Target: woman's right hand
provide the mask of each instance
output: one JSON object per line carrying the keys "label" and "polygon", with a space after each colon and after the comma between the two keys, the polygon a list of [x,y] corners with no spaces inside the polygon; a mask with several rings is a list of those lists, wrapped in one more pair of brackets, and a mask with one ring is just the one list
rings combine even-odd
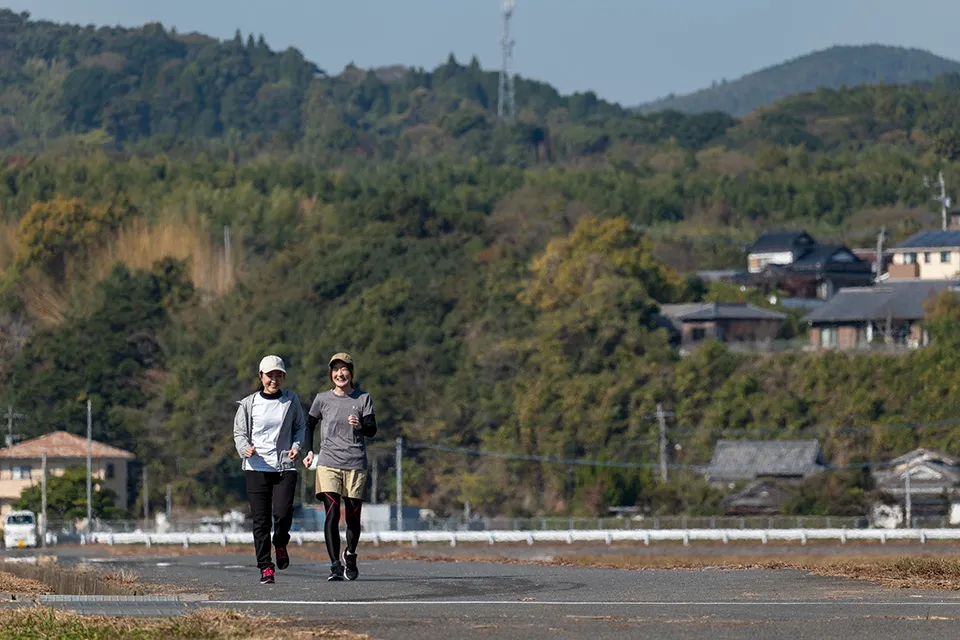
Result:
{"label": "woman's right hand", "polygon": [[306,468],[310,467],[312,463],[314,455],[312,451],[310,451],[303,457],[303,463]]}
{"label": "woman's right hand", "polygon": [[244,451],[246,459],[247,458],[249,458],[255,455],[256,453],[255,447],[251,445],[251,446],[246,447],[245,451]]}

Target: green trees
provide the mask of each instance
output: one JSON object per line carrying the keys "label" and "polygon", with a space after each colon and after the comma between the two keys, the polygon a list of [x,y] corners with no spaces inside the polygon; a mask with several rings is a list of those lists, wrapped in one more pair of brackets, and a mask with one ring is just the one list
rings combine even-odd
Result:
{"label": "green trees", "polygon": [[[0,70],[5,89],[0,115],[0,199],[4,232],[0,308],[3,390],[29,418],[30,436],[54,427],[82,431],[85,398],[94,404],[94,436],[136,452],[149,466],[152,487],[173,483],[178,504],[224,505],[242,496],[242,475],[228,432],[236,401],[254,388],[253,366],[265,351],[280,353],[291,365],[289,383],[306,401],[325,384],[326,357],[345,348],[358,357],[359,382],[375,397],[382,436],[371,447],[389,476],[392,438],[402,434],[412,446],[403,466],[411,497],[442,512],[456,512],[467,499],[481,512],[602,514],[611,504],[633,503],[652,513],[719,510],[719,492],[684,471],[662,487],[648,468],[570,468],[562,463],[482,458],[412,447],[417,444],[644,465],[656,461],[656,423],[650,415],[659,400],[676,414],[670,433],[683,464],[703,464],[718,437],[817,437],[832,460],[883,460],[920,443],[960,453],[955,427],[895,428],[897,422],[948,420],[956,411],[955,298],[932,301],[928,323],[936,345],[906,356],[791,353],[753,358],[711,343],[682,358],[669,347],[657,313],[660,303],[701,300],[769,302],[735,285],[707,284],[693,273],[700,269],[743,269],[747,246],[765,229],[804,228],[821,240],[872,247],[877,226],[886,224],[894,242],[938,221],[922,178],[943,168],[949,186],[960,180],[953,158],[957,78],[922,86],[862,87],[797,96],[741,120],[724,114],[634,113],[587,93],[564,97],[549,85],[518,79],[519,122],[509,127],[493,117],[496,74],[451,59],[431,71],[395,68],[323,74],[294,50],[271,52],[262,39],[238,37],[226,42],[168,32],[157,25],[95,32],[4,16],[0,51],[22,51]],[[186,224],[204,248],[138,270],[121,264],[108,274],[86,266],[114,263],[114,242],[144,229],[183,229]],[[830,494],[831,505],[851,505],[848,480],[802,493],[792,509],[809,513],[825,507],[816,496]],[[36,314],[37,272],[56,285],[57,314]],[[215,265],[206,281],[229,276],[235,287],[206,286],[190,278],[199,265]]]}
{"label": "green trees", "polygon": [[[64,520],[74,520],[85,518],[87,514],[86,469],[78,466],[66,469],[62,475],[51,475],[47,481],[47,515],[49,521]],[[92,506],[93,517],[105,520],[122,517],[122,510],[116,506],[117,496],[113,490],[102,486],[102,481],[98,478],[93,478]],[[39,514],[42,510],[42,486],[38,483],[24,489],[18,499],[13,503],[13,508],[33,511]]]}

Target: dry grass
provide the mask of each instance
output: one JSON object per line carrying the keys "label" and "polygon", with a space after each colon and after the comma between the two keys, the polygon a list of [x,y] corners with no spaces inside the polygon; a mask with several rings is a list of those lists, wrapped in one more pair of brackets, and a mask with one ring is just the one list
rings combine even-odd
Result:
{"label": "dry grass", "polygon": [[37,580],[22,577],[6,572],[0,572],[0,593],[7,593],[32,595],[51,594],[52,590],[49,586]]}
{"label": "dry grass", "polygon": [[27,317],[38,326],[45,327],[57,326],[62,322],[69,306],[69,300],[62,283],[57,283],[42,274],[37,270],[32,270],[20,285],[21,289],[21,295]]}
{"label": "dry grass", "polygon": [[17,224],[12,222],[0,222],[0,270],[6,269],[12,265],[18,255],[20,248],[18,229]]}
{"label": "dry grass", "polygon": [[124,570],[113,572],[94,570],[85,565],[74,568],[65,568],[55,563],[32,563],[0,563],[4,573],[18,579],[28,581],[23,584],[40,585],[44,593],[80,595],[137,595],[183,593],[189,590],[187,586],[181,585],[177,586],[148,583],[140,583],[137,575]]}
{"label": "dry grass", "polygon": [[[253,640],[277,635],[292,640],[305,640],[311,638],[358,640],[370,637],[345,630],[307,626],[293,618],[262,618],[241,613],[212,609],[206,609],[182,616],[160,619],[142,619],[122,617],[86,616],[37,607],[28,609],[6,610],[0,620],[0,640],[35,638],[57,639],[78,638],[93,640],[123,640],[130,638],[145,640],[205,639],[216,640]],[[264,629],[270,630],[265,636]]]}
{"label": "dry grass", "polygon": [[893,560],[872,563],[854,562],[840,562],[827,566],[815,568],[813,572],[820,575],[843,577],[874,582],[890,588],[911,588],[949,590],[960,590],[960,561],[954,558],[934,557],[902,557]]}
{"label": "dry grass", "polygon": [[[237,267],[236,248],[228,264],[223,246],[212,242],[199,222],[179,220],[151,225],[141,218],[137,218],[119,231],[115,238],[86,257],[66,260],[64,281],[55,280],[35,267],[26,272],[20,285],[26,313],[33,323],[42,327],[56,326],[63,322],[67,310],[73,306],[94,299],[88,294],[92,286],[106,277],[117,262],[123,262],[128,268],[148,270],[158,261],[168,257],[186,261],[188,265],[188,274],[195,288],[206,297],[218,297],[231,290],[236,281]],[[6,224],[0,230],[0,268],[14,261],[18,245],[16,226]]]}
{"label": "dry grass", "polygon": [[[637,570],[701,570],[708,567],[715,570],[788,569],[807,571],[819,575],[870,581],[886,587],[952,590],[960,590],[960,556],[947,552],[939,554],[934,548],[922,555],[896,555],[890,550],[874,554],[876,545],[868,543],[848,543],[849,552],[825,554],[816,552],[817,544],[811,543],[800,553],[789,553],[800,550],[799,545],[782,546],[783,553],[777,553],[777,547],[769,546],[762,552],[753,553],[749,551],[699,555],[677,548],[668,554],[634,553],[630,545],[613,545],[608,553],[596,553],[595,548],[564,544],[564,551],[548,558],[528,559],[505,557],[498,552],[508,547],[530,549],[525,545],[499,545],[495,551],[484,545],[462,545],[456,556],[437,553],[439,547],[426,545],[421,549],[406,547],[391,547],[381,548],[365,545],[361,552],[364,560],[414,560],[424,562],[476,562],[554,566],[573,566]],[[156,555],[177,556],[184,555],[253,554],[249,545],[231,545],[226,547],[198,545],[186,549],[180,548],[112,547],[107,550],[112,555]],[[327,562],[325,547],[317,543],[291,548],[292,558],[315,562]]]}
{"label": "dry grass", "polygon": [[188,262],[190,276],[194,286],[198,290],[218,296],[230,290],[235,283],[235,259],[228,266],[222,246],[214,246],[200,224],[194,221],[175,221],[151,225],[141,218],[137,218],[118,232],[115,240],[94,256],[88,272],[97,280],[104,279],[117,261],[123,262],[128,268],[149,270],[157,261],[170,257]]}

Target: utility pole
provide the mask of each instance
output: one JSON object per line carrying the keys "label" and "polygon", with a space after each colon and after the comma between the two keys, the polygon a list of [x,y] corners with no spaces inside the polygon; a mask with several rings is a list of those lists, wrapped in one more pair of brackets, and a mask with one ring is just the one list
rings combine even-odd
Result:
{"label": "utility pole", "polygon": [[371,490],[370,503],[377,504],[378,486],[378,475],[379,461],[377,456],[372,456],[371,483]]}
{"label": "utility pole", "polygon": [[882,274],[883,256],[883,246],[885,238],[886,227],[882,226],[877,238],[877,246],[875,264],[875,281],[879,281]]}
{"label": "utility pole", "polygon": [[13,412],[12,404],[8,404],[7,411],[7,434],[5,440],[5,447],[12,447],[19,438],[20,434],[15,434],[13,430],[13,423],[14,419],[22,419],[26,417],[25,414]]}
{"label": "utility pole", "polygon": [[87,402],[87,458],[86,462],[87,472],[86,484],[87,502],[87,533],[89,534],[92,530],[92,408],[91,401],[88,397]]}
{"label": "utility pole", "polygon": [[[946,231],[948,227],[947,216],[947,211],[951,204],[951,198],[946,193],[945,182],[941,169],[938,173],[938,177],[936,186],[939,187],[939,193],[932,197],[941,204],[942,226],[942,230]],[[930,182],[928,178],[924,178],[924,185],[929,188],[933,186]]]}
{"label": "utility pole", "polygon": [[403,437],[396,437],[396,505],[397,531],[403,531],[402,498],[402,455]]}
{"label": "utility pole", "polygon": [[666,425],[666,417],[674,415],[663,411],[662,403],[658,401],[656,415],[659,425],[659,458],[661,482],[666,483],[668,478],[667,465],[667,448]]}
{"label": "utility pole", "polygon": [[224,226],[224,279],[223,286],[229,288],[233,282],[232,244],[230,230],[229,226]]}
{"label": "utility pole", "polygon": [[149,519],[150,515],[149,506],[148,473],[148,470],[146,466],[144,466],[142,471],[143,491],[144,524],[145,528],[149,526]]}
{"label": "utility pole", "polygon": [[166,489],[166,509],[165,511],[168,524],[172,521],[172,484],[168,483]]}
{"label": "utility pole", "polygon": [[910,470],[908,466],[905,476],[905,528],[912,528],[912,519],[911,508],[912,506],[910,480],[911,476]]}
{"label": "utility pole", "polygon": [[42,452],[41,467],[42,476],[41,477],[41,482],[42,504],[41,509],[43,525],[41,529],[42,543],[43,548],[47,545],[46,541],[48,528],[47,511],[48,507],[47,486],[47,452],[45,448]]}

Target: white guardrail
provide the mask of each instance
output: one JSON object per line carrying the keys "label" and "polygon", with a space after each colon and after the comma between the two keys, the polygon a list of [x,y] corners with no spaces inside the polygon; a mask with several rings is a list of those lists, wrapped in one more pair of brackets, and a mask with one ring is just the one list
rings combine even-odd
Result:
{"label": "white guardrail", "polygon": [[[649,545],[654,542],[682,542],[686,546],[695,541],[724,542],[759,542],[784,541],[806,543],[811,540],[835,540],[843,544],[849,541],[877,541],[884,545],[887,541],[916,541],[922,544],[928,541],[960,540],[960,528],[898,529],[683,529],[637,530],[497,531],[459,531],[455,532],[431,531],[398,532],[394,531],[371,532],[363,534],[363,541],[378,546],[382,544],[406,543],[416,546],[420,543],[438,543],[453,546],[462,543],[524,543],[531,545],[538,543],[572,543],[599,542],[607,544],[633,542]],[[95,533],[87,537],[81,536],[81,544],[126,545],[180,545],[184,546],[208,544],[253,544],[252,532],[238,533],[170,533],[156,534],[134,533]],[[291,543],[297,544],[323,542],[323,532],[292,532]]]}

